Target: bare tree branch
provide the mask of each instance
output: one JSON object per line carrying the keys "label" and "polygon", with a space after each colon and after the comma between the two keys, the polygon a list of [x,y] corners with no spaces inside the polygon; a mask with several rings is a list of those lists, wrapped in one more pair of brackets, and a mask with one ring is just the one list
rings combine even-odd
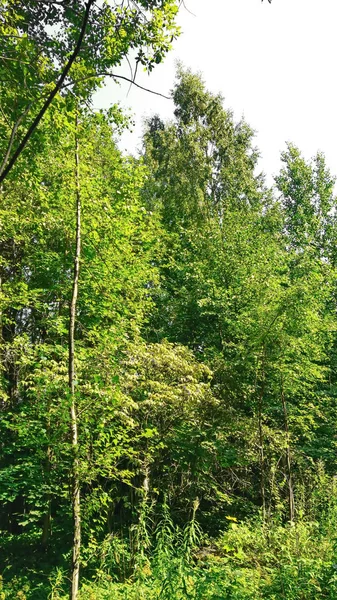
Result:
{"label": "bare tree branch", "polygon": [[98,74],[84,77],[84,78],[78,80],[64,85],[63,88],[80,83],[83,81],[96,78],[105,77],[110,77],[114,79],[121,79],[126,81],[144,91],[157,95],[166,99],[171,99],[170,96],[167,96],[159,92],[150,89],[140,85],[133,80],[125,76],[113,73],[107,72],[103,72]]}
{"label": "bare tree branch", "polygon": [[185,1],[183,0],[181,0],[179,7],[179,9],[182,5],[185,9],[185,10],[193,16],[196,17],[196,16],[186,5]]}

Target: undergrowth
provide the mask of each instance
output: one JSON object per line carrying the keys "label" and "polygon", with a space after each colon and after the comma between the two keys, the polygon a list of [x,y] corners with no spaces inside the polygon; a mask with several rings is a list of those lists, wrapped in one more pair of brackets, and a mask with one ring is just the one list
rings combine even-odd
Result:
{"label": "undergrowth", "polygon": [[[299,520],[295,523],[285,525],[276,521],[265,524],[258,520],[251,522],[238,522],[230,517],[228,530],[222,533],[217,540],[205,539],[195,518],[196,506],[190,521],[183,529],[176,526],[171,519],[168,507],[164,505],[161,519],[151,539],[145,519],[141,519],[134,538],[137,542],[137,553],[132,557],[127,543],[113,536],[106,539],[100,547],[94,577],[82,583],[80,600],[318,600],[322,599],[335,600],[337,596],[337,552],[334,526],[336,509],[323,517],[322,522]],[[36,585],[15,577],[9,582],[0,581],[0,600],[66,600],[68,583],[64,570],[58,569],[49,578],[48,585]],[[130,574],[123,580],[122,572]]]}

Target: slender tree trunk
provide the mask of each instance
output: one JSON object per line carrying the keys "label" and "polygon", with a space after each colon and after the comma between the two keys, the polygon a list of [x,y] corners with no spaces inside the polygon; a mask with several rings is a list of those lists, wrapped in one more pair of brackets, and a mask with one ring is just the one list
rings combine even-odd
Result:
{"label": "slender tree trunk", "polygon": [[[4,369],[5,361],[4,347],[3,330],[3,315],[2,306],[0,303],[0,372],[1,378]],[[2,268],[0,264],[0,297],[2,297],[3,278],[2,273]],[[1,402],[0,400],[0,407],[1,411],[4,408],[5,402],[3,399]],[[1,244],[0,246],[0,252],[1,252]],[[1,253],[0,253],[0,257],[1,257]],[[0,193],[1,195],[1,190]]]}
{"label": "slender tree trunk", "polygon": [[72,566],[71,581],[71,592],[70,596],[71,600],[77,600],[79,585],[80,556],[81,542],[81,518],[80,495],[79,467],[78,448],[78,430],[75,391],[75,367],[74,363],[75,355],[75,329],[80,263],[81,249],[81,205],[80,182],[79,152],[78,133],[78,121],[76,116],[75,162],[76,205],[76,238],[74,262],[73,285],[71,302],[70,307],[69,332],[69,348],[68,369],[69,387],[71,399],[70,417],[71,419],[71,435],[73,455],[72,462],[72,500],[74,535],[73,540]]}
{"label": "slender tree trunk", "polygon": [[146,504],[147,502],[149,493],[150,481],[150,469],[149,464],[147,460],[145,460],[144,465],[144,473],[143,486],[142,484],[143,490],[143,499]]}
{"label": "slender tree trunk", "polygon": [[[47,451],[46,453],[45,472],[47,481],[48,491],[46,501],[46,510],[43,516],[42,525],[42,532],[41,541],[42,547],[46,548],[49,540],[51,525],[51,501],[50,484],[51,486],[50,477],[51,472],[52,450],[50,444],[48,443]],[[46,429],[48,440],[50,439],[51,429],[50,412],[51,414],[51,401],[49,397],[48,402],[48,414],[46,426]]]}
{"label": "slender tree trunk", "polygon": [[263,403],[265,387],[265,348],[263,348],[262,365],[261,381],[259,397],[258,404],[258,421],[259,443],[260,467],[260,483],[261,489],[262,509],[263,521],[265,524],[266,516],[266,505],[265,482],[265,468],[264,445],[264,440],[262,419],[263,407]]}
{"label": "slender tree trunk", "polygon": [[[7,163],[11,153],[17,131],[22,121],[28,113],[32,105],[30,103],[22,114],[13,125],[9,141],[8,143],[6,152],[0,167],[0,176],[2,175]],[[2,183],[1,185],[1,192],[2,190]]]}
{"label": "slender tree trunk", "polygon": [[44,549],[46,549],[48,544],[50,534],[51,522],[51,503],[50,494],[48,499],[48,501],[47,499],[48,505],[45,513],[43,516],[42,529],[41,544]]}
{"label": "slender tree trunk", "polygon": [[[17,327],[19,310],[13,307],[7,307],[1,316],[2,322],[1,332],[2,336],[1,340],[4,348],[2,359],[5,378],[7,385],[7,392],[9,400],[13,407],[18,399],[18,371],[17,362],[13,346],[17,331]],[[6,280],[12,277],[20,277],[22,258],[22,247],[16,244],[14,239],[9,238],[1,244],[1,254],[8,266],[7,268],[1,268],[2,276],[2,287],[6,282]]]}
{"label": "slender tree trunk", "polygon": [[290,521],[293,522],[295,518],[295,504],[293,486],[291,455],[290,443],[289,426],[286,402],[284,392],[283,383],[282,381],[281,394],[281,398],[283,410],[284,418],[284,422],[286,437],[286,458],[287,480],[288,485],[289,505],[289,513]]}

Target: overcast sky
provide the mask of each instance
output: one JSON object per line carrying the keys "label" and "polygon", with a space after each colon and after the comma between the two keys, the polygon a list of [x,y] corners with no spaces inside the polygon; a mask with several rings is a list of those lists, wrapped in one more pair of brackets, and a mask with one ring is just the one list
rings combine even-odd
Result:
{"label": "overcast sky", "polygon": [[[337,16],[337,0],[273,0],[272,4],[258,0],[186,0],[185,5],[195,16],[182,7],[179,17],[182,33],[164,63],[158,66],[151,75],[140,72],[137,78],[138,83],[166,94],[172,89],[175,75],[175,61],[180,59],[186,67],[201,72],[208,88],[214,92],[221,92],[225,99],[225,106],[233,109],[236,121],[243,116],[256,133],[256,143],[262,155],[260,165],[270,183],[280,167],[280,152],[285,149],[285,141],[293,141],[308,159],[319,150],[324,152],[332,172],[337,174],[336,142],[337,138],[337,89],[336,78],[337,49],[336,38]],[[129,84],[123,83],[120,87],[110,81],[96,96],[96,107],[105,107],[118,100],[125,107],[130,107],[135,115],[136,125],[134,132],[123,136],[122,148],[135,153],[140,144],[143,116],[158,113],[164,118],[171,118],[173,109],[172,102],[133,88],[128,94]],[[126,64],[118,73],[129,75]]]}

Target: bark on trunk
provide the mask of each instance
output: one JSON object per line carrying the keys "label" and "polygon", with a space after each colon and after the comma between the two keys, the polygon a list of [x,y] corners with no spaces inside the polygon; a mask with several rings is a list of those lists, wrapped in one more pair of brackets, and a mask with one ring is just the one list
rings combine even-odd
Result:
{"label": "bark on trunk", "polygon": [[263,351],[261,380],[259,397],[258,408],[258,420],[259,442],[260,466],[260,479],[261,493],[262,505],[263,523],[266,519],[266,505],[265,482],[265,468],[264,445],[264,440],[262,418],[263,408],[263,404],[265,385],[265,348]]}
{"label": "bark on trunk", "polygon": [[[51,473],[52,449],[49,443],[48,444],[46,455],[45,467],[45,471],[47,482],[48,490],[46,500],[46,511],[43,516],[42,525],[42,532],[41,541],[42,547],[46,548],[49,540],[51,528],[51,483],[50,479]],[[48,402],[48,407],[46,427],[47,437],[50,441],[51,431],[51,400],[49,397]]]}
{"label": "bark on trunk", "polygon": [[[42,525],[42,532],[41,541],[42,547],[46,548],[49,540],[51,525],[51,495],[49,490],[47,496],[47,502],[46,511],[43,516]],[[50,481],[51,465],[52,451],[50,446],[48,445],[46,457],[45,472],[46,472],[48,489],[50,489]],[[47,432],[48,438],[50,435],[50,422],[47,422]],[[50,416],[50,405],[48,408],[48,416]]]}
{"label": "bark on trunk", "polygon": [[284,417],[284,421],[286,437],[286,461],[287,477],[288,489],[289,511],[289,517],[291,522],[293,522],[295,518],[295,504],[293,487],[292,472],[291,455],[290,442],[289,425],[288,420],[287,407],[284,392],[283,385],[282,383],[281,396]]}
{"label": "bark on trunk", "polygon": [[80,182],[79,152],[78,133],[78,123],[76,118],[75,161],[76,208],[76,242],[74,262],[73,285],[71,302],[70,307],[69,332],[69,347],[68,370],[69,387],[71,399],[70,415],[71,423],[71,435],[73,456],[72,467],[72,493],[73,527],[74,527],[73,536],[72,570],[71,577],[71,591],[70,596],[71,600],[77,600],[79,585],[80,558],[81,538],[81,518],[80,495],[79,467],[78,450],[78,430],[75,391],[75,330],[79,275],[81,250],[81,205]]}

